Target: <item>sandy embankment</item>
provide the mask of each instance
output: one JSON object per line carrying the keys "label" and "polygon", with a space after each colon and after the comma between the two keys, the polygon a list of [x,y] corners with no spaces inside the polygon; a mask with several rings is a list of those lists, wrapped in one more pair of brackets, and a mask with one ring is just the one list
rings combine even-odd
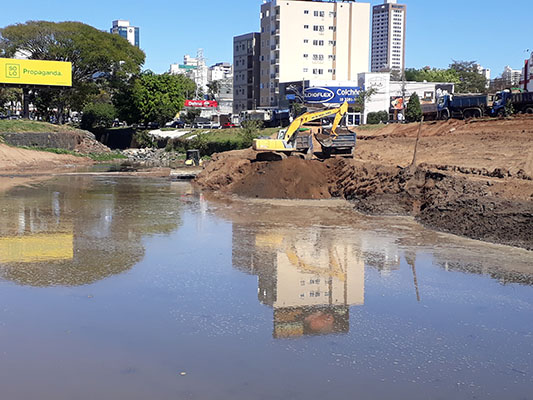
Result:
{"label": "sandy embankment", "polygon": [[32,173],[37,174],[58,169],[81,165],[90,165],[94,162],[87,158],[68,155],[56,154],[48,152],[37,151],[22,149],[0,144],[0,174]]}
{"label": "sandy embankment", "polygon": [[201,187],[248,197],[303,199],[318,199],[341,197],[352,201],[357,210],[371,214],[389,214],[412,215],[425,225],[440,230],[482,240],[533,249],[533,118],[519,117],[509,120],[432,122],[424,125],[418,151],[418,164],[415,170],[407,169],[412,160],[418,124],[390,125],[378,131],[360,133],[355,160],[331,159],[324,162],[291,158],[277,163],[255,162],[255,153],[251,150],[224,153],[216,156],[196,181]]}

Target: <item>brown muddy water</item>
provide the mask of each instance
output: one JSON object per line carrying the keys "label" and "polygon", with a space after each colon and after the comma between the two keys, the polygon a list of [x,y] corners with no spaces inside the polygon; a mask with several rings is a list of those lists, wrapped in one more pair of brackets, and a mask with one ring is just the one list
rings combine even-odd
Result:
{"label": "brown muddy water", "polygon": [[0,398],[4,400],[173,399],[533,399],[533,252],[482,243],[426,230],[407,218],[370,218],[355,214],[345,202],[255,201],[210,198],[186,184],[154,179],[73,176],[15,186],[0,193]]}

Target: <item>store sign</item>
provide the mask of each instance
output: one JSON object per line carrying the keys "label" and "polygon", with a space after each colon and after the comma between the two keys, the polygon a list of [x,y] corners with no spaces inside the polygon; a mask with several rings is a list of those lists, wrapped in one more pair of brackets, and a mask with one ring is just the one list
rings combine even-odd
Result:
{"label": "store sign", "polygon": [[72,87],[72,64],[69,62],[30,60],[0,58],[0,83],[4,84],[23,85],[34,85]]}
{"label": "store sign", "polygon": [[218,103],[217,101],[205,100],[185,100],[185,107],[189,107],[210,108],[214,108],[218,107]]}
{"label": "store sign", "polygon": [[358,87],[311,87],[304,90],[304,98],[306,103],[313,104],[327,104],[332,103],[337,104],[343,103],[346,101],[350,103],[355,102],[355,99],[359,97],[359,93],[362,89]]}

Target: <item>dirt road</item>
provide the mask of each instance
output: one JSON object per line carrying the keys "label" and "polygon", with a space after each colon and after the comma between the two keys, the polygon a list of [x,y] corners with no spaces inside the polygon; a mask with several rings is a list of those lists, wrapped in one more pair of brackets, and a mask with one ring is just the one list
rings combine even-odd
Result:
{"label": "dirt road", "polygon": [[204,188],[237,194],[248,197],[321,199],[340,196],[352,201],[357,210],[372,214],[390,214],[413,215],[424,224],[436,229],[483,240],[533,249],[533,118],[517,117],[509,120],[463,121],[432,122],[424,124],[417,156],[417,169],[411,170],[405,168],[411,164],[419,124],[390,125],[380,129],[360,132],[354,160],[339,159],[304,161],[293,157],[276,164],[255,162],[255,154],[252,150],[224,153],[216,156],[196,181]]}

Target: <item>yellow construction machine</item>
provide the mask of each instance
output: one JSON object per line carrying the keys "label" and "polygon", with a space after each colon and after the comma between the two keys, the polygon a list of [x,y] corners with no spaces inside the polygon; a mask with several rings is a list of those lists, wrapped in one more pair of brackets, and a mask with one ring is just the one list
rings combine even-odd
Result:
{"label": "yellow construction machine", "polygon": [[329,135],[325,134],[315,134],[315,137],[322,147],[322,153],[328,156],[336,150],[342,149],[343,152],[347,152],[351,155],[355,146],[355,134],[345,135],[340,139],[337,133],[337,129],[343,117],[348,112],[348,103],[344,102],[340,107],[323,110],[315,112],[308,112],[294,119],[287,129],[283,129],[279,131],[277,138],[264,138],[254,139],[253,148],[255,151],[279,155],[279,158],[284,158],[290,155],[294,152],[304,155],[307,159],[311,158],[313,154],[312,135],[297,135],[301,132],[310,130],[302,127],[306,123],[335,115],[334,121]]}

